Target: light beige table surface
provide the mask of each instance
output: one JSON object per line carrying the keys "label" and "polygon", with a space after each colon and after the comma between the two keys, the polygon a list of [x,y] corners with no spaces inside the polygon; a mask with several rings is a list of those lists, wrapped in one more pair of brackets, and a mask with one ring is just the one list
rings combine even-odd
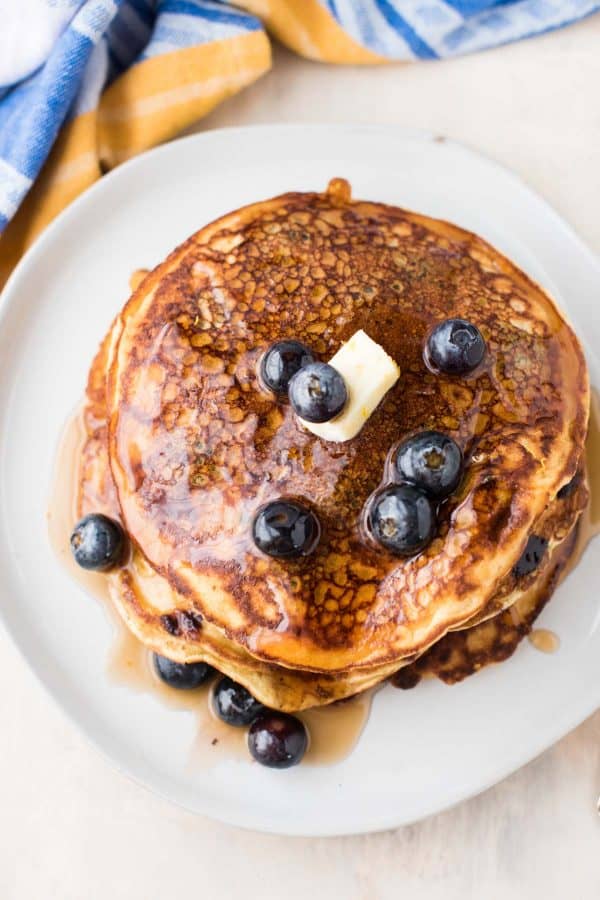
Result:
{"label": "light beige table surface", "polygon": [[[379,835],[338,839],[287,839],[242,832],[182,812],[117,775],[53,706],[4,635],[0,635],[0,900],[230,900],[322,900],[397,900],[451,900],[468,898],[526,900],[594,900],[600,896],[600,821],[594,809],[600,787],[600,714],[504,783],[456,809],[409,828]],[[278,50],[273,73],[211,115],[199,128],[265,122],[299,121],[397,123],[441,132],[463,141],[510,166],[553,203],[596,251],[600,252],[600,15],[568,29],[531,41],[455,61],[377,69],[337,69],[304,62]]]}

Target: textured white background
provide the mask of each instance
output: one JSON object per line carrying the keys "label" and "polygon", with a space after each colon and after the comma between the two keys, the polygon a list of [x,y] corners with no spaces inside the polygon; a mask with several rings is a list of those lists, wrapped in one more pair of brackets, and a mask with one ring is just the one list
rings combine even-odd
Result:
{"label": "textured white background", "polygon": [[[594,900],[600,896],[600,821],[594,810],[600,786],[600,714],[504,783],[456,809],[409,828],[373,836],[337,839],[289,839],[247,833],[191,816],[163,802],[114,773],[53,706],[2,633],[0,636],[0,899],[7,900],[149,900],[187,896],[224,900],[235,897],[257,900],[343,898],[353,900],[394,900],[401,895],[414,900],[455,900],[473,897],[519,900]],[[395,123],[432,130],[465,142],[513,168],[554,205],[596,251],[600,253],[600,15],[571,28],[533,41],[450,62],[372,69],[344,69],[315,65],[278,50],[273,71],[249,90],[225,104],[197,128],[293,121]]]}

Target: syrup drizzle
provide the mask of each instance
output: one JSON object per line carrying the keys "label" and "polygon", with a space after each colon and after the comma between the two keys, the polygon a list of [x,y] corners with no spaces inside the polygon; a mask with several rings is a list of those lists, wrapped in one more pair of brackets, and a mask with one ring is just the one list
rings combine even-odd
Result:
{"label": "syrup drizzle", "polygon": [[[110,598],[111,574],[88,572],[74,562],[69,545],[69,536],[77,517],[77,492],[80,474],[81,451],[86,437],[82,410],[78,410],[68,421],[59,444],[47,515],[50,542],[61,564],[86,593],[98,600],[113,626],[114,638],[107,662],[107,675],[111,681],[139,693],[150,693],[170,708],[191,712],[196,718],[196,734],[189,756],[189,767],[207,766],[223,759],[249,759],[246,744],[246,729],[230,727],[216,718],[212,710],[211,691],[215,681],[194,690],[182,691],[172,689],[159,679],[152,663],[152,654],[128,629],[114,608]],[[373,692],[369,691],[352,699],[297,713],[308,729],[310,742],[303,764],[330,765],[348,757],[356,744],[368,720]]]}
{"label": "syrup drizzle", "polygon": [[134,271],[130,277],[129,282],[130,291],[134,292],[140,285],[150,270],[145,268],[141,268]]}
{"label": "syrup drizzle", "polygon": [[542,628],[537,628],[532,630],[528,636],[528,640],[532,645],[536,649],[544,653],[554,653],[559,649],[560,641],[558,637],[553,631]]}
{"label": "syrup drizzle", "polygon": [[[69,536],[77,516],[77,488],[79,483],[81,452],[85,439],[82,411],[78,410],[67,423],[59,447],[49,502],[48,527],[51,544],[60,562],[79,585],[101,603],[114,626],[115,638],[107,663],[108,678],[139,693],[151,693],[168,707],[194,713],[197,723],[197,732],[189,757],[190,767],[210,765],[223,758],[247,759],[246,729],[229,727],[217,719],[212,710],[210,684],[191,691],[178,691],[168,687],[158,677],[152,664],[152,655],[132,634],[115,611],[110,600],[110,575],[85,571],[76,565],[70,552]],[[305,764],[332,764],[347,757],[356,744],[368,720],[373,692],[369,691],[352,699],[298,713],[311,735]],[[589,432],[586,447],[587,470],[591,499],[580,520],[576,545],[562,578],[575,568],[590,541],[600,532],[600,397],[594,390],[592,394]],[[536,628],[528,636],[531,645],[545,654],[555,652],[560,644],[558,636],[547,629]],[[139,270],[133,274],[130,284],[134,290],[148,271]]]}

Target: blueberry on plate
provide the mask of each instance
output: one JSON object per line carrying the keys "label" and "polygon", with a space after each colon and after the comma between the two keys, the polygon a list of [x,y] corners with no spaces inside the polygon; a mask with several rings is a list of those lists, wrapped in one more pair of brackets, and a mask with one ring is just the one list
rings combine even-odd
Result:
{"label": "blueberry on plate", "polygon": [[425,359],[429,366],[436,371],[453,375],[462,375],[470,373],[479,366],[484,357],[486,349],[485,341],[479,329],[470,322],[457,318],[452,318],[442,322],[435,327],[427,339],[425,351]]}
{"label": "blueberry on plate", "polygon": [[341,374],[331,365],[320,362],[314,362],[302,368],[294,375],[289,384],[289,398],[292,406],[297,415],[311,423],[321,423],[329,421],[341,413],[347,401],[347,390],[345,382]]}
{"label": "blueberry on plate", "polygon": [[123,556],[125,545],[125,536],[122,528],[119,523],[102,514],[89,514],[80,520],[76,525],[70,537],[70,544],[72,553],[77,564],[86,570],[105,571],[119,564]]}
{"label": "blueberry on plate", "polygon": [[430,498],[419,488],[410,484],[401,484],[386,487],[377,492],[369,504],[368,513],[368,527],[375,540],[391,552],[400,556],[411,556],[421,551],[433,539],[436,522],[435,513]]}
{"label": "blueberry on plate", "polygon": [[310,554],[317,546],[320,536],[320,524],[314,512],[299,502],[288,499],[280,499],[266,504],[258,510],[253,522],[252,529],[253,540],[258,548],[270,556],[281,558],[293,558]]}
{"label": "blueberry on plate", "polygon": [[527,575],[536,570],[544,557],[548,544],[547,539],[536,535],[531,535],[528,540],[524,551],[513,570],[515,576],[519,578]]}
{"label": "blueberry on plate", "polygon": [[213,697],[213,707],[218,717],[227,724],[239,727],[248,725],[260,714],[265,710],[264,705],[259,702],[250,694],[246,688],[227,677],[223,677],[216,686]]}
{"label": "blueberry on plate", "polygon": [[265,386],[276,394],[287,394],[290,379],[302,368],[309,364],[314,362],[314,357],[310,349],[300,342],[295,340],[283,340],[272,344],[267,350],[260,361],[260,377]]}
{"label": "blueberry on plate", "polygon": [[461,476],[463,459],[461,450],[452,438],[438,431],[423,431],[408,438],[399,445],[393,456],[393,468],[395,477],[399,480],[413,483],[436,499],[442,499],[450,495],[458,486]]}
{"label": "blueberry on plate", "polygon": [[297,764],[302,760],[308,745],[308,735],[304,724],[297,718],[288,714],[273,712],[267,712],[255,719],[250,728],[248,735],[248,745],[250,753],[256,761],[265,766],[279,769],[288,768]]}
{"label": "blueberry on plate", "polygon": [[162,681],[170,687],[182,690],[189,690],[197,688],[207,681],[214,673],[214,669],[205,662],[179,663],[154,653],[154,667],[157,674]]}

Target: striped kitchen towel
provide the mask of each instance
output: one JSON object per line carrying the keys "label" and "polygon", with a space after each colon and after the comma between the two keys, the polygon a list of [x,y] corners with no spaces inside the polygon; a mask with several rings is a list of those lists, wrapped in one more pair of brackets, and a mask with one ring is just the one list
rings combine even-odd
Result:
{"label": "striped kitchen towel", "polygon": [[342,63],[376,63],[440,58],[483,49],[557,28],[600,10],[600,0],[265,0],[236,0],[235,6],[218,0],[0,0],[0,288],[21,254],[37,234],[66,204],[107,170],[140,151],[169,138],[268,70],[271,60],[267,29],[299,54],[318,60]]}

